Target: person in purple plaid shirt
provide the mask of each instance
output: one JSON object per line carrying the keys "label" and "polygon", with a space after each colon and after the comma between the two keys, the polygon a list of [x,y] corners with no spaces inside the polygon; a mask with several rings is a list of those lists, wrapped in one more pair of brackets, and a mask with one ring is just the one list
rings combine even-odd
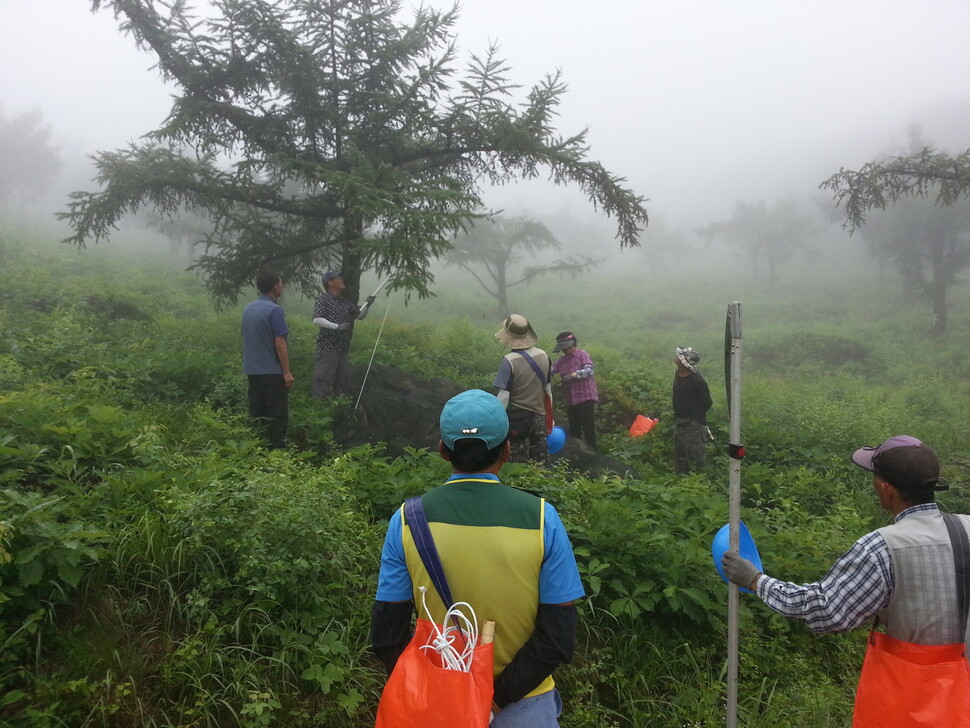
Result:
{"label": "person in purple plaid shirt", "polygon": [[[785,617],[804,622],[815,633],[847,632],[876,616],[890,638],[931,646],[967,642],[970,655],[970,639],[960,621],[968,617],[958,611],[956,568],[948,530],[934,496],[948,486],[938,484],[940,467],[936,452],[915,437],[903,435],[890,438],[876,447],[864,447],[853,452],[852,462],[872,473],[872,485],[882,508],[893,514],[893,523],[863,536],[837,560],[820,581],[804,584],[783,581],[762,573],[753,563],[731,550],[725,552],[721,563],[725,574],[733,583],[754,590],[767,606]],[[970,516],[959,515],[959,524],[970,532]]]}
{"label": "person in purple plaid shirt", "polygon": [[568,421],[568,434],[573,437],[582,438],[594,449],[596,449],[595,419],[595,406],[599,401],[593,362],[589,354],[578,347],[576,337],[572,332],[564,331],[557,335],[554,352],[562,352],[562,356],[552,364],[552,373],[560,375],[565,393]]}

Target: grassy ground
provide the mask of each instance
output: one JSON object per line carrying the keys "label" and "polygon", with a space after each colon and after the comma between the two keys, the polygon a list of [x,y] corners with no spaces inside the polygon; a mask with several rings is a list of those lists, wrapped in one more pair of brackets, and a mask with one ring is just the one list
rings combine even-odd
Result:
{"label": "grassy ground", "polygon": [[[383,676],[367,649],[367,626],[384,523],[401,500],[444,478],[445,464],[423,450],[390,461],[368,446],[341,453],[329,440],[330,412],[298,390],[292,397],[293,423],[307,437],[304,449],[268,454],[253,437],[244,419],[244,386],[238,365],[238,311],[214,312],[196,278],[159,258],[122,256],[121,245],[78,253],[51,243],[48,234],[0,228],[0,254],[10,284],[0,295],[0,661],[0,723],[13,726],[362,726],[371,724]],[[559,672],[566,728],[723,726],[726,591],[711,563],[709,539],[726,518],[727,457],[713,448],[709,472],[685,477],[673,474],[668,421],[673,346],[694,345],[715,398],[711,429],[726,443],[722,353],[726,304],[740,299],[744,311],[743,508],[769,573],[798,581],[815,579],[858,536],[883,522],[863,474],[847,462],[852,449],[906,431],[937,446],[953,489],[940,500],[953,510],[966,510],[967,427],[961,413],[970,381],[967,289],[953,290],[950,336],[931,338],[927,305],[870,274],[807,267],[770,287],[752,279],[726,258],[718,273],[651,269],[645,256],[632,252],[621,267],[601,267],[578,281],[541,281],[513,299],[548,347],[559,330],[572,329],[597,363],[603,448],[639,469],[640,480],[593,479],[517,465],[504,472],[510,483],[540,490],[558,506],[573,539],[586,589],[577,659]],[[741,723],[746,726],[846,726],[865,635],[815,637],[747,597],[742,606]],[[436,300],[410,302],[394,297],[383,329],[384,298],[356,334],[354,356],[480,387],[490,383],[503,349],[491,338],[501,319],[467,281],[442,278]],[[310,372],[314,332],[308,301],[286,300],[295,371]],[[632,441],[624,431],[636,411],[663,418],[650,435]]]}

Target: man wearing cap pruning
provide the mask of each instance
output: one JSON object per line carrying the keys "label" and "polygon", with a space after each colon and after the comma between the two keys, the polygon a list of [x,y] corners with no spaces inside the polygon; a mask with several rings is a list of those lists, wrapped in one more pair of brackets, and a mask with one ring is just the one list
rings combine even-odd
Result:
{"label": "man wearing cap pruning", "polygon": [[[493,728],[556,728],[562,704],[551,675],[556,667],[572,660],[578,616],[574,601],[585,596],[570,543],[556,509],[540,497],[502,484],[498,473],[509,458],[508,419],[499,399],[481,390],[468,390],[450,399],[441,411],[439,453],[452,466],[453,475],[442,485],[424,494],[421,499],[453,599],[471,604],[480,626],[487,620],[495,621]],[[402,506],[391,517],[382,552],[377,595],[372,611],[372,648],[390,672],[410,638],[415,603],[421,604],[420,587],[426,587],[425,599],[435,622],[441,624],[446,611],[417,552]]]}
{"label": "man wearing cap pruning", "polygon": [[[947,487],[938,485],[940,466],[934,450],[914,437],[903,435],[890,438],[876,447],[864,447],[855,451],[851,461],[872,474],[872,485],[882,508],[893,514],[893,523],[863,536],[832,566],[820,581],[801,585],[776,579],[760,572],[752,562],[726,550],[721,563],[725,574],[732,582],[755,591],[768,607],[788,618],[804,622],[814,633],[845,632],[875,616],[891,638],[922,645],[945,645],[967,641],[957,604],[957,583],[953,552],[946,524],[935,501],[935,492]],[[970,516],[957,516],[963,529],[970,529]]]}
{"label": "man wearing cap pruning", "polygon": [[707,383],[696,368],[701,356],[691,347],[676,347],[673,361],[677,366],[673,387],[672,403],[675,422],[674,438],[675,466],[678,473],[687,473],[702,470],[706,467],[706,448],[710,433],[707,424],[707,412],[713,404]]}
{"label": "man wearing cap pruning", "polygon": [[512,314],[504,320],[502,327],[494,336],[498,341],[512,351],[503,357],[493,384],[497,389],[498,398],[506,408],[510,424],[511,462],[535,461],[544,464],[548,464],[547,436],[551,430],[551,367],[548,354],[536,346],[538,336],[525,317],[517,314]]}
{"label": "man wearing cap pruning", "polygon": [[575,335],[571,332],[565,331],[557,335],[554,353],[562,352],[562,356],[553,362],[552,372],[561,376],[565,393],[569,429],[568,434],[577,438],[582,437],[592,448],[596,450],[595,419],[595,406],[599,401],[595,378],[593,361],[588,353],[578,347]]}
{"label": "man wearing cap pruning", "polygon": [[312,391],[313,397],[326,398],[337,396],[348,396],[352,394],[349,369],[349,350],[355,321],[364,319],[375,297],[369,296],[361,308],[344,297],[345,285],[340,271],[329,270],[321,278],[326,291],[315,300],[313,323],[320,328],[316,345],[316,359]]}

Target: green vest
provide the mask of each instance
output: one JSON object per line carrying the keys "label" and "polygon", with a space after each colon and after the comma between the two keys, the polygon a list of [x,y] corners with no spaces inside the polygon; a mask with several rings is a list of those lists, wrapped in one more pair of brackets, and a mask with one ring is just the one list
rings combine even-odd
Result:
{"label": "green vest", "polygon": [[[467,602],[474,609],[479,628],[488,620],[495,621],[494,654],[494,674],[500,674],[533,633],[539,600],[539,575],[544,555],[544,499],[491,480],[469,476],[433,489],[422,497],[422,502],[453,598],[458,602]],[[419,556],[401,507],[402,540],[419,616],[427,618],[421,606],[420,586],[426,587],[425,600],[435,623],[441,624],[446,611]],[[550,675],[529,696],[545,693],[555,686]]]}

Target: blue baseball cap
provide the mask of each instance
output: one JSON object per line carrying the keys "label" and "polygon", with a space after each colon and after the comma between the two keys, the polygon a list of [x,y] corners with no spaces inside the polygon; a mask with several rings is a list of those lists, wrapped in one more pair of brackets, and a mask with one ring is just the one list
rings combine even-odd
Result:
{"label": "blue baseball cap", "polygon": [[506,411],[497,397],[479,389],[471,389],[463,392],[448,400],[442,410],[439,422],[441,439],[449,449],[453,449],[456,441],[462,439],[478,439],[484,441],[488,449],[493,449],[506,440],[509,430],[509,423]]}
{"label": "blue baseball cap", "polygon": [[333,270],[329,270],[322,275],[322,282],[325,286],[327,284],[332,280],[338,277],[342,277],[342,271]]}

